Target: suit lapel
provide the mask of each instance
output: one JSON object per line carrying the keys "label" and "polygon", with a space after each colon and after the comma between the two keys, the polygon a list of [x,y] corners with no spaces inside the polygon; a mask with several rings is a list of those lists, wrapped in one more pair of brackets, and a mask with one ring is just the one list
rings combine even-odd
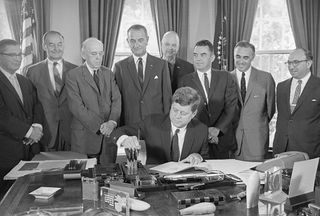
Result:
{"label": "suit lapel", "polygon": [[201,92],[199,92],[204,101],[206,101],[206,98],[205,93],[200,80],[197,72],[194,72],[192,75],[192,81],[200,91]]}
{"label": "suit lapel", "polygon": [[138,79],[138,75],[136,67],[133,56],[131,56],[128,58],[127,65],[127,71],[128,71],[131,78],[133,82],[136,86],[137,89],[139,89],[139,91],[142,91],[142,89],[140,85],[140,83]]}
{"label": "suit lapel", "polygon": [[238,82],[239,84],[239,81],[237,77],[236,70],[233,70],[231,73],[231,74],[233,78],[236,83],[237,89],[238,98],[239,98],[238,102],[240,103],[241,107],[243,106],[243,102],[241,96],[240,88]]}
{"label": "suit lapel", "polygon": [[144,93],[148,85],[150,80],[156,76],[156,70],[153,69],[154,65],[154,63],[152,59],[149,54],[147,54],[147,58],[145,70],[145,76],[143,84],[143,93]]}
{"label": "suit lapel", "polygon": [[44,71],[40,73],[42,77],[43,83],[47,83],[48,90],[51,95],[55,97],[54,89],[52,85],[52,83],[50,77],[48,66],[48,60],[47,60],[43,62],[42,66],[41,71]]}
{"label": "suit lapel", "polygon": [[248,99],[250,96],[254,88],[255,82],[256,84],[257,77],[257,73],[256,73],[254,68],[252,68],[251,73],[249,78],[248,87],[246,93],[246,95],[244,103],[244,106],[248,100]]}
{"label": "suit lapel", "polygon": [[285,105],[287,109],[288,113],[291,113],[290,102],[290,90],[291,86],[292,78],[290,79],[284,83],[284,91]]}
{"label": "suit lapel", "polygon": [[295,109],[294,109],[293,113],[300,107],[303,102],[308,96],[309,95],[310,95],[314,86],[314,82],[313,82],[314,80],[312,75],[311,75],[304,88],[299,98],[298,99]]}
{"label": "suit lapel", "polygon": [[181,155],[181,159],[185,158],[190,154],[192,146],[194,142],[193,141],[196,136],[193,131],[194,126],[192,120],[187,126],[182,150]]}
{"label": "suit lapel", "polygon": [[25,113],[27,113],[28,108],[27,110],[28,102],[33,100],[29,98],[32,96],[27,93],[29,92],[27,86],[26,87],[25,83],[20,76],[20,75],[17,74],[17,77],[21,90],[24,103],[22,104],[20,99],[19,97],[19,102],[21,106],[22,106]]}
{"label": "suit lapel", "polygon": [[83,65],[82,68],[82,74],[85,81],[99,94],[100,94],[100,93],[96,84],[93,78],[93,77],[87,68],[86,65]]}
{"label": "suit lapel", "polygon": [[[12,85],[11,83],[5,75],[1,72],[0,73],[0,79],[3,83],[11,92],[18,101],[22,108],[24,108],[23,105],[23,104],[18,94],[15,89]],[[19,83],[20,85],[20,82]],[[21,90],[22,92],[22,89]]]}
{"label": "suit lapel", "polygon": [[208,95],[208,98],[212,98],[211,97],[215,91],[215,89],[219,82],[219,76],[216,74],[218,73],[213,70],[211,70],[211,76],[210,87]]}
{"label": "suit lapel", "polygon": [[164,147],[165,153],[168,160],[169,162],[171,159],[171,122],[168,114],[167,116],[164,121],[163,121],[161,125],[162,129],[161,132],[161,138],[162,142],[161,142]]}

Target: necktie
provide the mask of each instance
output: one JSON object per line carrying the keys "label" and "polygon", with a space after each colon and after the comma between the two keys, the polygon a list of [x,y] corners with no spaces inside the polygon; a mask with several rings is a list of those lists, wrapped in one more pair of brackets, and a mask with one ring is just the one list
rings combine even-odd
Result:
{"label": "necktie", "polygon": [[138,60],[138,76],[141,87],[143,87],[143,64],[141,56]]}
{"label": "necktie", "polygon": [[245,101],[246,93],[246,83],[245,76],[245,72],[242,72],[241,83],[241,88],[240,88],[242,100],[243,102]]}
{"label": "necktie", "polygon": [[171,156],[172,160],[177,162],[179,160],[180,152],[179,147],[178,134],[180,130],[178,129],[176,129],[175,133],[172,138],[171,143]]}
{"label": "necktie", "polygon": [[208,78],[207,73],[204,73],[204,84],[207,95],[208,99],[209,97],[209,93],[210,87]]}
{"label": "necktie", "polygon": [[56,62],[54,62],[53,65],[53,71],[55,83],[56,90],[55,91],[57,97],[59,95],[63,84],[57,67],[58,63]]}
{"label": "necktie", "polygon": [[98,70],[94,70],[93,78],[99,91],[100,91],[99,85],[99,81]]}
{"label": "necktie", "polygon": [[23,98],[21,88],[19,83],[17,79],[17,76],[16,78],[13,74],[11,77],[10,75],[10,81],[17,93],[22,103],[23,103]]}
{"label": "necktie", "polygon": [[296,87],[292,103],[291,108],[291,113],[292,113],[296,105],[298,100],[301,93],[301,88],[302,80],[298,80],[298,85]]}

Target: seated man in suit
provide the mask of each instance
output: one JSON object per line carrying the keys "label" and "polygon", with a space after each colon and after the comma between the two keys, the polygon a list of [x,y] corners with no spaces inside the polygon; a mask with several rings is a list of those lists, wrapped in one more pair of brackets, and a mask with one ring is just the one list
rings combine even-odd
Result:
{"label": "seated man in suit", "polygon": [[177,57],[177,54],[179,50],[179,37],[177,33],[173,31],[168,31],[163,35],[161,43],[162,57],[162,59],[166,60],[168,63],[168,67],[170,72],[171,84],[172,92],[174,93],[177,88],[178,84],[183,76],[190,73],[194,72],[194,68],[192,64],[184,60]]}
{"label": "seated man in suit", "polygon": [[153,114],[148,116],[140,123],[130,126],[126,126],[116,129],[111,135],[112,139],[121,147],[139,149],[140,147],[139,142],[136,136],[140,132],[141,138],[145,140],[147,153],[147,164],[159,164],[171,161],[176,161],[189,162],[193,164],[200,163],[204,158],[208,158],[208,128],[202,123],[193,117],[196,116],[198,107],[200,103],[200,96],[197,91],[189,87],[178,88],[174,94],[172,99],[172,103],[169,115],[161,114]]}
{"label": "seated man in suit", "polygon": [[43,129],[44,115],[42,107],[37,97],[36,91],[32,84],[28,79],[21,75],[16,73],[19,69],[21,64],[22,58],[21,48],[19,43],[10,39],[4,39],[0,41],[0,190],[1,192],[2,179],[7,172],[20,162],[20,160],[30,160],[40,149],[39,142],[45,142],[43,135]]}

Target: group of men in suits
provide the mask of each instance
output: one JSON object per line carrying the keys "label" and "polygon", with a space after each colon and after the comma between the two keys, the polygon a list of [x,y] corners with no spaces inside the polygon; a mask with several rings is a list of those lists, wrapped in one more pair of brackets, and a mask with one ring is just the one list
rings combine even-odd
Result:
{"label": "group of men in suits", "polygon": [[[269,144],[269,123],[275,113],[275,84],[271,74],[254,68],[251,64],[255,56],[255,47],[247,41],[238,42],[234,49],[235,70],[230,73],[213,69],[211,65],[215,58],[212,42],[205,40],[198,41],[193,50],[194,65],[176,57],[179,47],[179,36],[174,32],[167,32],[162,39],[162,59],[148,54],[146,50],[149,38],[146,28],[141,25],[132,25],[127,32],[127,41],[132,52],[131,56],[115,64],[114,72],[101,65],[105,50],[102,42],[95,38],[88,38],[82,43],[81,55],[84,60],[83,65],[77,67],[63,59],[64,39],[60,32],[50,31],[43,36],[43,48],[47,54],[47,59],[28,68],[27,73],[28,79],[16,73],[20,66],[22,57],[20,46],[15,40],[0,40],[0,155],[0,167],[3,175],[22,159],[28,159],[41,150],[70,150],[86,154],[99,160],[103,157],[109,162],[115,162],[117,145],[135,148],[140,148],[137,139],[130,136],[140,133],[147,143],[147,163],[160,163],[172,160],[198,163],[204,158],[234,158],[243,160],[263,161]],[[293,150],[307,152],[311,158],[319,156],[319,134],[320,79],[311,74],[312,57],[309,52],[303,49],[296,49],[290,55],[287,64],[292,77],[277,86],[278,116],[274,145],[274,153]]]}

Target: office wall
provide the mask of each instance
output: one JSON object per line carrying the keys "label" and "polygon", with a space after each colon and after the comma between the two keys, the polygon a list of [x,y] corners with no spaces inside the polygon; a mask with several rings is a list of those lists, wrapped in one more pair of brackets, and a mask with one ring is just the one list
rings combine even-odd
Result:
{"label": "office wall", "polygon": [[73,63],[78,65],[82,63],[80,55],[80,49],[81,45],[80,38],[80,34],[79,11],[79,0],[50,0],[50,22],[51,30],[55,30],[60,32],[64,35],[65,41],[65,49],[64,58],[69,61]]}
{"label": "office wall", "polygon": [[[65,39],[65,53],[64,55],[65,59],[70,61],[76,64],[81,64],[80,50],[81,46],[80,35],[79,10],[79,0],[51,0],[51,6],[50,21],[51,29],[59,31],[64,35]],[[193,62],[193,47],[195,43],[199,40],[203,39],[207,39],[213,42],[214,33],[214,29],[216,13],[216,0],[190,0],[189,7],[189,28],[188,57],[187,57],[190,62]]]}

